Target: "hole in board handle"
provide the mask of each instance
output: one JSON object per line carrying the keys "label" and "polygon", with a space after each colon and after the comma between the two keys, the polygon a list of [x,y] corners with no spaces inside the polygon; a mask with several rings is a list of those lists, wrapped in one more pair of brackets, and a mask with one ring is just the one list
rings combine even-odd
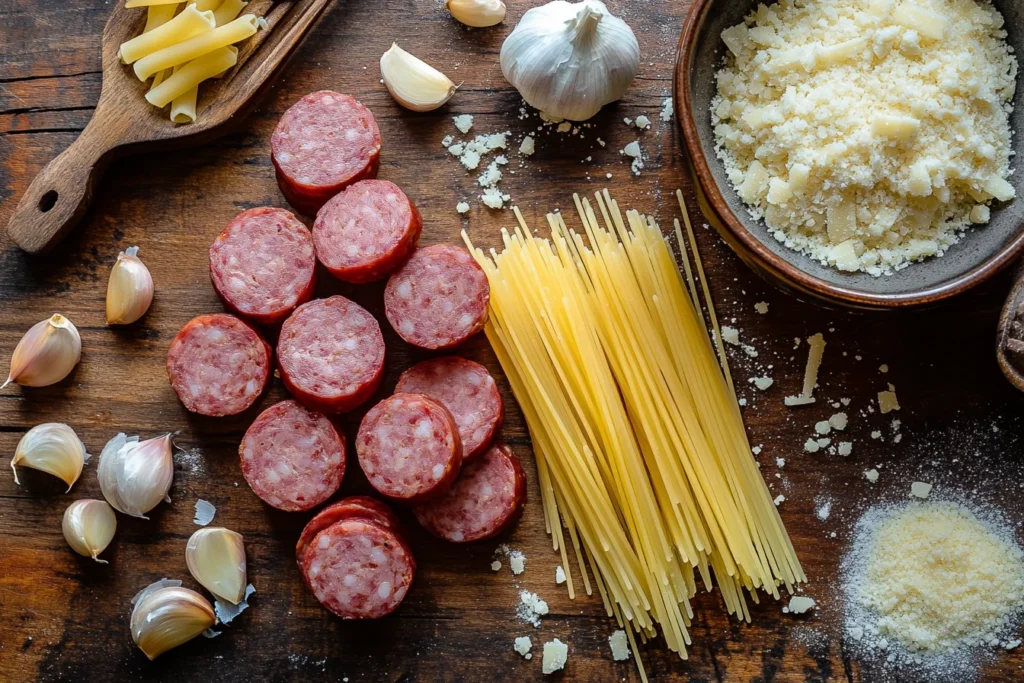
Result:
{"label": "hole in board handle", "polygon": [[59,197],[58,192],[54,190],[50,190],[43,195],[39,200],[38,207],[41,212],[45,213],[51,210],[55,205]]}

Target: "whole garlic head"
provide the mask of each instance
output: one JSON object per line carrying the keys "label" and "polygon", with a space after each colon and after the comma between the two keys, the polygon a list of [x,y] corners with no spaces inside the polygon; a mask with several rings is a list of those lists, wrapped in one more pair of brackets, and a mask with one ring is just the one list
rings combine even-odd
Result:
{"label": "whole garlic head", "polygon": [[584,0],[578,3],[556,0],[525,13],[519,23],[502,45],[500,61],[503,74],[529,104],[552,118],[582,121],[591,118],[605,105],[622,97],[638,73],[640,56],[638,41],[627,24],[611,14],[600,0]]}

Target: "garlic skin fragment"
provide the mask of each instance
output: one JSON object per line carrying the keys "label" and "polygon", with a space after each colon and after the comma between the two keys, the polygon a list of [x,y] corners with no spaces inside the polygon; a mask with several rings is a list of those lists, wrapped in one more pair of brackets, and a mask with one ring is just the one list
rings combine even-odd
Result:
{"label": "garlic skin fragment", "polygon": [[17,345],[12,356],[8,379],[0,388],[2,389],[12,382],[28,387],[44,387],[58,382],[66,377],[81,360],[81,340],[78,330],[72,322],[60,314],[55,314],[49,318],[34,325],[23,337]]}
{"label": "garlic skin fragment", "polygon": [[500,0],[446,0],[445,5],[454,19],[467,26],[479,28],[494,26],[502,22],[506,14],[506,5]]}
{"label": "garlic skin fragment", "polygon": [[80,476],[88,456],[84,445],[72,428],[62,423],[44,423],[30,429],[19,442],[11,462],[15,483],[20,485],[18,478],[16,466],[26,467],[42,471],[57,477],[66,483],[69,491]]}
{"label": "garlic skin fragment", "polygon": [[148,310],[153,300],[154,284],[150,271],[138,257],[138,247],[132,247],[120,253],[110,273],[106,297],[106,318],[108,325],[123,325],[137,322]]}
{"label": "garlic skin fragment", "polygon": [[108,442],[101,453],[97,473],[102,494],[115,510],[131,516],[148,519],[145,515],[162,501],[171,502],[168,494],[173,478],[173,465],[171,433],[141,442],[137,436],[128,437],[121,432]]}
{"label": "garlic skin fragment", "polygon": [[600,0],[584,0],[578,3],[556,0],[545,5],[528,10],[501,47],[500,61],[503,74],[529,104],[551,118],[584,121],[595,115],[601,107],[622,97],[638,73],[640,56],[638,41],[627,24],[611,14]]}
{"label": "garlic skin fragment", "polygon": [[197,530],[190,538],[185,551],[186,563],[192,576],[205,588],[216,597],[236,605],[242,601],[247,582],[246,573],[246,561],[243,537],[236,532],[220,527],[207,527]]}
{"label": "garlic skin fragment", "polygon": [[116,531],[116,515],[108,502],[92,499],[83,499],[74,502],[66,509],[62,521],[62,533],[73,550],[79,554],[91,558],[100,563],[107,564],[107,560],[98,559],[98,555],[104,551],[111,541]]}
{"label": "garlic skin fragment", "polygon": [[168,585],[164,582],[157,582],[137,596],[130,622],[130,628],[133,640],[151,661],[161,654],[198,636],[215,624],[216,618],[212,607],[208,600],[197,592],[178,586]]}
{"label": "garlic skin fragment", "polygon": [[435,110],[446,103],[455,93],[457,87],[446,75],[401,48],[394,42],[390,49],[381,56],[380,63],[381,74],[385,85],[396,102],[402,106],[413,111],[424,112]]}

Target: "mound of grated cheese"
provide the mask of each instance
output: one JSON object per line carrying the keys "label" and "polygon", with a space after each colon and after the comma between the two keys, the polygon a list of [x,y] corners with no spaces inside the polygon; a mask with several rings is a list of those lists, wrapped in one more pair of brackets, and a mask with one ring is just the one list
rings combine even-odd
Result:
{"label": "mound of grated cheese", "polygon": [[718,92],[711,105],[717,150],[738,193],[755,219],[764,219],[772,235],[787,246],[845,271],[865,271],[878,277],[930,256],[941,256],[971,224],[988,221],[988,202],[1013,200],[1016,191],[1009,183],[1012,132],[1009,123],[1018,65],[1006,41],[1003,17],[985,0],[782,0],[769,7],[763,4],[741,24],[723,31],[727,65],[717,73]]}

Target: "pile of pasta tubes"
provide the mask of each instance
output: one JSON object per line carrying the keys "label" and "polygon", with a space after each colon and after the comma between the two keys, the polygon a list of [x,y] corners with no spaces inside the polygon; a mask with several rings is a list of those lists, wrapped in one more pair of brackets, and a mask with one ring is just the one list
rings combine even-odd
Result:
{"label": "pile of pasta tubes", "polygon": [[576,594],[567,554],[566,532],[588,595],[592,592],[587,564],[608,613],[623,625],[636,653],[634,633],[642,639],[655,635],[658,624],[669,647],[685,658],[692,612],[690,602],[700,584],[711,591],[714,576],[729,612],[749,622],[748,596],[756,602],[761,591],[779,599],[782,586],[791,593],[806,577],[751,453],[724,353],[717,353],[704,321],[695,271],[712,314],[712,328],[718,327],[688,219],[687,228],[696,261],[691,269],[679,223],[675,222],[685,276],[656,222],[630,210],[624,217],[606,191],[596,196],[602,222],[589,201],[573,196],[584,234],[569,230],[561,213],[547,215],[551,238],[535,237],[516,208],[519,225],[512,233],[502,230],[504,249],[486,254],[462,237],[487,274],[491,288],[491,314],[485,330],[527,420],[535,452],[547,526],[555,550],[561,552],[570,598]]}
{"label": "pile of pasta tubes", "polygon": [[154,106],[162,109],[170,104],[170,119],[177,124],[195,122],[199,83],[219,76],[237,64],[238,49],[234,45],[254,35],[260,26],[266,27],[265,21],[253,14],[240,15],[247,3],[242,0],[191,0],[184,4],[178,0],[127,0],[126,8],[147,7],[147,21],[142,34],[123,43],[119,51],[122,62],[131,65],[136,76],[144,82],[152,79],[145,99]]}

